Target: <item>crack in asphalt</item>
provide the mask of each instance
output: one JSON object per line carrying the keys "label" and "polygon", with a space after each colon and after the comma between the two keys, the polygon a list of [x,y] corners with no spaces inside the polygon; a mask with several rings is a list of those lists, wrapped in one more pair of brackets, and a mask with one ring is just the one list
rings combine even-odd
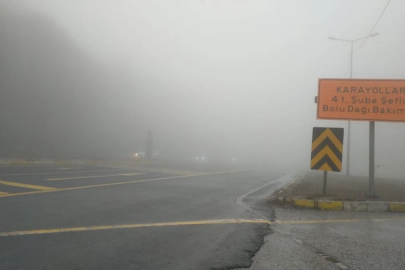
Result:
{"label": "crack in asphalt", "polygon": [[[275,208],[266,204],[266,198],[271,195],[277,192],[280,188],[286,184],[286,180],[292,175],[288,175],[277,179],[269,181],[269,182],[238,197],[235,199],[235,203],[242,207],[248,212],[250,212],[258,216],[263,219],[268,220],[271,222],[276,222],[276,213]],[[248,255],[248,262],[243,264],[239,262],[237,264],[219,268],[211,268],[211,270],[240,270],[249,269],[253,262],[253,259],[257,253],[265,243],[265,238],[269,235],[273,233],[273,231],[270,224],[264,230],[256,229],[252,248],[248,250],[244,250]],[[261,192],[266,188],[270,188],[265,193],[257,194]],[[267,214],[269,210],[269,215],[265,215]]]}
{"label": "crack in asphalt", "polygon": [[327,261],[330,262],[334,264],[338,267],[342,269],[348,269],[348,267],[342,263],[335,257],[329,255],[325,253],[319,249],[312,245],[308,243],[303,241],[304,240],[298,239],[293,237],[293,240],[298,243],[302,245],[307,247],[307,248],[321,257]]}

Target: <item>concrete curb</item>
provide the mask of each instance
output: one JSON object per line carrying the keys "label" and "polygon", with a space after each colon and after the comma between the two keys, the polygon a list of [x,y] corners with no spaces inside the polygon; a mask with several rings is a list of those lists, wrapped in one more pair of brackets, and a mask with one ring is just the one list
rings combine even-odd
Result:
{"label": "concrete curb", "polygon": [[287,203],[292,204],[296,206],[316,209],[327,210],[335,210],[358,211],[363,211],[386,212],[405,212],[405,202],[396,202],[374,201],[342,201],[320,200],[312,200],[299,198],[289,197],[279,197],[279,201]]}

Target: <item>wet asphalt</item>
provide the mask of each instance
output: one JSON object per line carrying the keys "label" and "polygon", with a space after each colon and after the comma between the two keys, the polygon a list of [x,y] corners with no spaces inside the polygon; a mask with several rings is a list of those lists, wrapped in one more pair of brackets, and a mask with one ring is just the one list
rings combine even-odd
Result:
{"label": "wet asphalt", "polygon": [[[181,175],[180,171],[161,170],[144,172],[133,168],[122,169],[93,166],[0,166],[0,206],[0,269],[251,269],[255,270],[274,269],[405,269],[405,215],[400,213],[385,213],[309,210],[271,203],[268,199],[271,193],[290,181],[291,177],[280,178],[283,174],[260,171],[245,171],[189,176]],[[217,221],[234,219],[265,220],[273,223],[238,223],[222,224]],[[65,229],[79,227],[79,231],[32,234],[33,230]],[[53,188],[50,192],[31,188]],[[119,225],[130,225],[126,228],[115,228]],[[9,235],[22,230],[22,235]],[[191,224],[201,220],[206,224]],[[143,227],[135,227],[140,224],[150,224]],[[96,230],[87,230],[95,226]],[[23,184],[16,186],[9,183]]]}
{"label": "wet asphalt", "polygon": [[[261,217],[236,203],[236,198],[279,177],[278,175],[249,171],[186,177],[169,174],[149,172],[137,175],[140,171],[127,169],[122,171],[92,166],[83,166],[67,169],[63,167],[49,166],[36,167],[32,166],[0,166],[0,180],[7,184],[0,184],[0,192],[15,195],[0,197],[0,233],[8,232],[101,226],[112,226],[126,224],[147,224],[214,220],[214,224],[196,225],[182,225],[69,232],[44,234],[10,235],[0,237],[0,269],[226,269],[248,267],[251,263],[251,259],[263,244],[264,236],[270,233],[268,224],[216,224],[215,220],[232,219],[256,219]],[[25,187],[9,185],[9,182],[56,189],[49,192]],[[138,180],[153,180],[143,182]]]}

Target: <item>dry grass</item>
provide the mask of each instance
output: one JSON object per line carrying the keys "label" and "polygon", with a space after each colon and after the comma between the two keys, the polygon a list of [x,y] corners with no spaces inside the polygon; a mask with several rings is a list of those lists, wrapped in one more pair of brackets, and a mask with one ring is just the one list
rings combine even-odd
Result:
{"label": "dry grass", "polygon": [[[405,180],[395,179],[375,178],[375,192],[378,194],[379,198],[370,198],[366,196],[368,189],[368,177],[360,176],[354,176],[347,178],[344,175],[330,174],[328,176],[326,196],[328,199],[341,200],[356,200],[360,201],[371,200],[394,201],[401,202],[405,201]],[[293,196],[311,199],[320,198],[326,198],[322,195],[323,181],[323,175],[317,175],[307,174],[299,180],[292,184],[283,192],[283,196]]]}

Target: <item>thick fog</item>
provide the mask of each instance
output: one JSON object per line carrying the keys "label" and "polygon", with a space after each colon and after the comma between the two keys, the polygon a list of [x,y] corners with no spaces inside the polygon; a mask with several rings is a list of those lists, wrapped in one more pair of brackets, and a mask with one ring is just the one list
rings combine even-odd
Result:
{"label": "thick fog", "polygon": [[[313,126],[347,127],[347,121],[317,121],[314,98],[317,93],[318,78],[348,78],[350,70],[350,43],[328,40],[329,36],[346,39],[354,39],[368,35],[386,3],[382,0],[288,1],[209,1],[205,0],[195,1],[6,1],[0,0],[0,157],[57,158],[130,158],[137,152],[143,152],[148,131],[153,132],[154,148],[161,158],[191,162],[197,156],[203,156],[210,162],[232,161],[271,168],[294,170],[309,170],[312,130]],[[393,0],[375,30],[380,35],[368,39],[358,51],[361,41],[354,44],[353,78],[389,78],[404,79],[405,65],[404,35],[405,15],[405,2]],[[403,123],[376,123],[376,176],[402,176],[405,172],[405,127]],[[352,122],[352,172],[363,175],[368,169],[368,122]]]}

